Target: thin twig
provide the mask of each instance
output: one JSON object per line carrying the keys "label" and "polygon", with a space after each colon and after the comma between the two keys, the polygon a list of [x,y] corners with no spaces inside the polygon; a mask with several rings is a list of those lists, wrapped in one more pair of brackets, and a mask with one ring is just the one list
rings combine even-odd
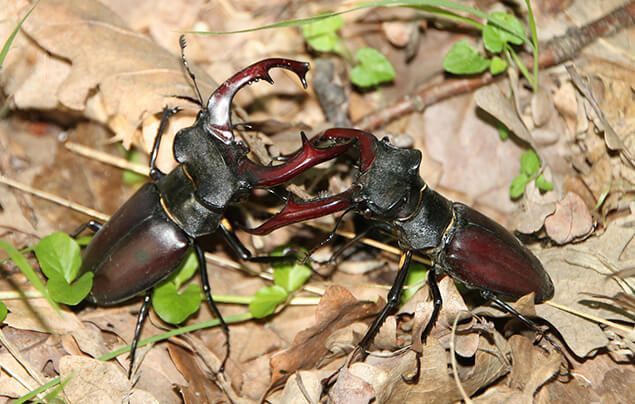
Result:
{"label": "thin twig", "polygon": [[[631,1],[625,5],[598,19],[582,27],[575,27],[569,28],[566,34],[554,38],[542,45],[538,65],[542,68],[551,67],[572,59],[578,55],[581,50],[599,38],[611,36],[624,29],[635,25],[635,1]],[[370,131],[382,127],[395,120],[411,113],[424,110],[428,106],[454,96],[471,92],[504,77],[504,75],[493,76],[488,73],[477,77],[458,79],[449,79],[437,84],[430,85],[425,87],[413,95],[408,95],[393,105],[370,113],[354,124],[357,128]],[[522,58],[527,66],[533,64],[533,58],[529,56]]]}
{"label": "thin twig", "polygon": [[149,174],[149,169],[147,166],[131,162],[123,158],[111,155],[111,154],[101,151],[73,142],[68,141],[64,144],[65,148],[75,153],[83,156],[92,159],[117,167],[134,172],[141,175],[148,176]]}
{"label": "thin twig", "polygon": [[[471,404],[473,403],[469,396],[466,392],[460,380],[458,373],[458,367],[456,359],[455,345],[456,329],[457,331],[458,322],[461,316],[457,314],[453,323],[451,331],[450,348],[451,365],[452,369],[453,377],[457,387],[466,404]],[[466,312],[470,314],[470,312]]]}

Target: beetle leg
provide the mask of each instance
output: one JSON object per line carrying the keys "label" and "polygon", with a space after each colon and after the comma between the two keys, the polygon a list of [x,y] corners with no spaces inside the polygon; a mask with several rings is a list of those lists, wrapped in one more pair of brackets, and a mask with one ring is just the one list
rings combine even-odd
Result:
{"label": "beetle leg", "polygon": [[84,230],[88,229],[92,231],[94,233],[98,232],[102,227],[103,223],[93,220],[88,220],[90,221],[86,222],[79,226],[79,227],[69,234],[71,238],[77,238]]}
{"label": "beetle leg", "polygon": [[481,296],[484,298],[493,302],[505,311],[515,317],[528,327],[533,331],[537,333],[541,336],[545,338],[554,348],[558,352],[562,353],[560,346],[548,335],[544,331],[538,327],[536,323],[516,310],[516,309],[501,299],[492,292],[488,290],[481,290]]}
{"label": "beetle leg", "polygon": [[149,174],[152,180],[156,181],[166,174],[162,173],[156,166],[156,160],[158,153],[162,137],[167,127],[169,120],[169,118],[180,111],[179,107],[170,108],[166,106],[163,110],[162,115],[154,142],[153,147],[150,158],[150,167]]}
{"label": "beetle leg", "polygon": [[247,233],[258,235],[264,235],[284,226],[295,223],[328,215],[342,210],[346,210],[352,207],[353,203],[352,198],[352,193],[350,190],[336,195],[308,201],[297,202],[292,199],[289,199],[282,210],[256,228],[248,229],[244,229]]}
{"label": "beetle leg", "polygon": [[213,299],[207,271],[207,267],[206,262],[202,248],[194,240],[193,245],[197,259],[201,276],[201,282],[204,294],[210,309],[214,315],[219,321],[224,334],[225,334],[226,339],[225,348],[226,346],[225,355],[218,370],[221,374],[223,372],[230,353],[230,339],[229,328]]}
{"label": "beetle leg", "polygon": [[422,333],[421,338],[422,342],[424,342],[434,326],[438,318],[442,305],[442,297],[438,285],[436,277],[436,273],[434,267],[429,269],[428,274],[427,281],[430,289],[430,293],[432,297],[433,301],[433,311],[429,321]]}
{"label": "beetle leg", "polygon": [[229,222],[225,219],[223,219],[219,227],[223,236],[234,253],[242,260],[257,263],[287,263],[296,261],[297,257],[293,254],[288,254],[280,256],[254,256],[251,252],[240,240],[233,231]]}
{"label": "beetle leg", "polygon": [[383,323],[390,313],[392,311],[398,306],[403,288],[408,274],[412,255],[412,250],[404,250],[401,255],[399,271],[387,296],[387,302],[383,309],[375,319],[358,345],[360,347],[365,351],[379,331]]}
{"label": "beetle leg", "polygon": [[149,292],[144,295],[144,300],[138,315],[133,338],[131,345],[129,359],[128,379],[132,378],[137,347],[140,340],[142,328],[148,313],[149,308],[151,300],[151,293]]}

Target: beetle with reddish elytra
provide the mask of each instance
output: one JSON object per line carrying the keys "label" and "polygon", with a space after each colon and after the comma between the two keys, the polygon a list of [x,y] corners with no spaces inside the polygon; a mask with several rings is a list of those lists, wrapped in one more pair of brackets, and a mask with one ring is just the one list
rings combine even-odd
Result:
{"label": "beetle with reddish elytra", "polygon": [[[179,165],[166,175],[156,167],[157,153],[170,116],[178,110],[165,108],[150,158],[150,175],[152,182],[145,184],[104,224],[91,221],[79,227],[72,235],[77,236],[87,228],[97,233],[84,251],[80,273],[94,272],[94,284],[87,300],[98,305],[114,305],[143,294],[145,299],[138,315],[131,351],[128,377],[132,375],[135,353],[151,300],[149,290],[176,270],[193,248],[199,265],[203,291],[210,309],[220,321],[227,339],[225,356],[220,367],[221,372],[229,355],[229,330],[212,298],[203,251],[197,241],[201,237],[220,231],[232,249],[241,259],[256,262],[271,262],[295,259],[292,255],[280,257],[253,256],[234,234],[230,224],[223,216],[227,207],[244,199],[252,189],[259,187],[269,188],[284,183],[313,166],[343,153],[348,146],[344,145],[320,149],[314,147],[302,134],[302,148],[286,158],[284,163],[276,166],[264,166],[248,160],[248,147],[233,135],[231,117],[231,104],[235,93],[244,86],[259,80],[272,81],[268,71],[275,67],[289,70],[297,75],[305,88],[308,64],[288,59],[274,58],[260,61],[238,72],[215,90],[204,108],[199,89],[195,86],[201,108],[194,125],[180,130],[176,135],[172,152]],[[184,40],[181,44],[183,64],[195,84],[195,79],[183,56]]]}
{"label": "beetle with reddish elytra", "polygon": [[[459,202],[450,201],[429,187],[418,174],[422,156],[420,151],[399,148],[391,145],[387,139],[380,140],[371,134],[360,130],[333,128],[324,132],[320,138],[329,141],[351,141],[357,146],[359,171],[350,188],[340,194],[303,201],[289,200],[281,211],[256,228],[246,230],[253,234],[266,234],[280,227],[344,210],[352,210],[372,220],[374,224],[393,233],[402,250],[398,273],[387,297],[387,303],[357,346],[365,350],[373,340],[389,313],[397,307],[408,272],[413,252],[430,258],[431,264],[427,279],[433,299],[434,311],[422,334],[423,339],[434,325],[442,304],[441,294],[437,285],[437,276],[445,273],[469,288],[480,290],[482,296],[516,317],[532,329],[541,333],[534,322],[514,309],[498,296],[516,299],[533,292],[536,303],[541,303],[553,297],[554,291],[553,283],[538,258],[501,225],[475,210]],[[321,246],[335,236],[333,231]],[[546,336],[557,349],[558,345]]]}

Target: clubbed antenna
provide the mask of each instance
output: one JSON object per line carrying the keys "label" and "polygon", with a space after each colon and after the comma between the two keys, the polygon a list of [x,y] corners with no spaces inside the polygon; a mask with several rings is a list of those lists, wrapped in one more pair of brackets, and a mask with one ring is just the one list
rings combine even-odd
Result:
{"label": "clubbed antenna", "polygon": [[179,43],[181,51],[181,60],[183,65],[192,81],[199,101],[199,104],[202,108],[204,104],[203,99],[197,84],[195,75],[191,70],[185,56],[184,51],[187,45],[184,35],[179,36]]}

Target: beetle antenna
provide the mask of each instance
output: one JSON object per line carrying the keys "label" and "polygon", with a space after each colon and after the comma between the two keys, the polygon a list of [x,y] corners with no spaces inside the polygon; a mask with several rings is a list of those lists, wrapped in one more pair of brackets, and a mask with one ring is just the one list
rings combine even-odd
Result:
{"label": "beetle antenna", "polygon": [[203,99],[197,84],[195,74],[190,70],[189,64],[185,56],[184,51],[187,45],[184,35],[179,36],[179,42],[181,53],[181,61],[188,74],[192,81],[199,101],[199,104],[202,108],[204,105]]}

